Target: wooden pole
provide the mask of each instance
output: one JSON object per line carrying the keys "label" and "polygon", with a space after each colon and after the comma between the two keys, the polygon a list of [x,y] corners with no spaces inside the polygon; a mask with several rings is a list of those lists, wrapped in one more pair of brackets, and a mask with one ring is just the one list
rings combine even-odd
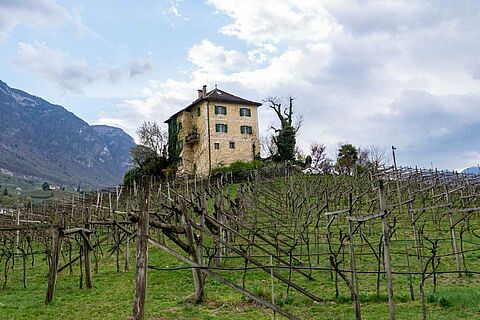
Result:
{"label": "wooden pole", "polygon": [[[16,251],[17,255],[19,254],[19,250],[20,234],[20,230],[17,230],[16,233]],[[16,225],[20,225],[20,211],[21,210],[17,209],[16,218]]]}
{"label": "wooden pole", "polygon": [[[129,271],[129,265],[130,245],[130,236],[127,232],[126,234],[125,253],[125,260],[124,271],[127,272]],[[125,222],[128,222],[129,216],[129,212],[130,208],[129,203],[129,199],[127,198],[126,210],[125,217]],[[127,223],[124,227],[128,230],[126,231],[130,231],[130,227]]]}
{"label": "wooden pole", "polygon": [[387,221],[387,213],[383,182],[381,179],[379,182],[379,188],[380,210],[384,213],[382,216],[382,228],[383,236],[384,256],[384,260],[387,279],[387,289],[390,318],[391,320],[395,320],[395,314],[393,288],[393,280],[392,276],[390,259],[389,246],[389,229]]}
{"label": "wooden pole", "polygon": [[349,248],[350,254],[351,284],[353,291],[354,289],[354,293],[351,298],[354,299],[355,307],[355,319],[360,320],[361,318],[361,308],[359,295],[356,269],[355,260],[355,255],[353,241],[353,229],[352,224],[353,222],[349,220]]}
{"label": "wooden pole", "polygon": [[136,281],[133,310],[133,320],[143,320],[145,316],[146,289],[147,283],[147,272],[148,250],[148,236],[149,216],[148,209],[149,205],[148,200],[149,199],[148,192],[148,185],[147,181],[144,181],[143,191],[141,194],[139,219],[138,224],[136,271]]}
{"label": "wooden pole", "polygon": [[450,228],[450,233],[452,240],[452,244],[455,257],[456,261],[456,265],[459,278],[460,277],[462,276],[461,265],[461,260],[460,256],[456,239],[455,226],[453,220],[453,215],[452,206],[450,202],[450,198],[447,186],[445,184],[445,189],[446,199],[448,206],[448,213]]}
{"label": "wooden pole", "polygon": [[[85,269],[86,285],[87,289],[91,289],[93,287],[92,282],[91,263],[91,259],[90,250],[91,252],[90,237],[91,233],[89,232],[85,233],[85,231],[82,235],[84,238],[84,259]],[[90,230],[91,215],[90,210],[91,209],[87,208],[87,213],[85,227],[86,229]]]}
{"label": "wooden pole", "polygon": [[[275,299],[274,282],[274,277],[273,262],[273,258],[271,254],[270,256],[270,264],[271,270],[270,274],[271,278],[271,301],[272,305],[275,305]],[[273,319],[275,320],[276,316],[276,313],[274,309],[273,311]]]}
{"label": "wooden pole", "polygon": [[[392,151],[394,164],[395,180],[396,178],[397,195],[398,207],[399,217],[403,223],[402,228],[403,228],[404,244],[405,255],[407,264],[407,270],[411,274],[411,270],[410,261],[408,247],[406,240],[407,240],[407,224],[406,226],[407,220],[403,216],[402,198],[399,175],[397,165],[395,152],[396,148],[392,145]],[[412,275],[410,274],[408,276],[409,283],[410,297],[413,302],[414,300],[414,292],[413,288]]]}
{"label": "wooden pole", "polygon": [[57,278],[57,272],[59,263],[59,259],[61,254],[61,248],[64,235],[61,228],[54,228],[53,233],[53,237],[54,247],[51,260],[50,259],[49,272],[49,277],[47,290],[45,304],[47,305],[52,302],[55,290]]}
{"label": "wooden pole", "polygon": [[[191,218],[189,214],[189,210],[185,201],[182,201],[182,222],[184,225],[185,233],[187,240],[189,251],[189,255],[191,260],[200,265],[202,265],[198,258],[199,257],[198,252],[196,248],[196,243],[195,236],[193,230],[192,224],[195,223]],[[204,279],[201,272],[198,268],[192,268],[193,277],[195,290],[193,302],[198,303],[203,300],[204,284]]]}

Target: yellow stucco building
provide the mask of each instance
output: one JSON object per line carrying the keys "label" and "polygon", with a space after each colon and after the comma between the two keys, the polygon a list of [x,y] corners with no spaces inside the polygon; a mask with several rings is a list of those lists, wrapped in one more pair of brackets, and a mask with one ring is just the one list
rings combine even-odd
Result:
{"label": "yellow stucco building", "polygon": [[251,161],[260,154],[260,150],[257,109],[261,103],[244,99],[216,88],[208,92],[204,85],[198,92],[198,98],[187,106],[170,117],[166,122],[169,128],[169,155],[175,154],[178,161],[178,174],[182,175],[187,174],[208,175],[212,169],[238,161]]}

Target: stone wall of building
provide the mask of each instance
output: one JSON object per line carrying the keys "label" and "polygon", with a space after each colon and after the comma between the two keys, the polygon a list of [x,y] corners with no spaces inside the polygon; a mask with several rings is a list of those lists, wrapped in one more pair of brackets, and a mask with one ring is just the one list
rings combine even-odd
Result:
{"label": "stone wall of building", "polygon": [[[177,122],[182,122],[182,128],[178,135],[179,141],[183,141],[183,147],[180,155],[182,158],[182,164],[179,168],[179,173],[189,174],[193,174],[195,170],[198,175],[207,175],[209,171],[209,145],[212,168],[213,169],[219,166],[228,165],[236,161],[252,161],[254,158],[254,152],[259,155],[260,151],[257,110],[257,106],[239,104],[215,102],[210,101],[201,103],[192,107],[191,110],[182,111],[177,117]],[[196,142],[186,143],[186,137],[195,131],[199,134],[200,139]],[[227,115],[215,114],[215,106],[222,106],[227,108]],[[251,110],[251,117],[240,116],[240,108],[247,108]],[[216,132],[216,124],[223,124],[227,125],[227,132]],[[250,126],[252,129],[252,134],[241,133],[240,126]],[[207,106],[209,111],[209,118],[207,114]],[[218,144],[218,150],[214,147]],[[210,144],[209,141],[209,132],[210,134]],[[207,130],[209,124],[210,130]]]}

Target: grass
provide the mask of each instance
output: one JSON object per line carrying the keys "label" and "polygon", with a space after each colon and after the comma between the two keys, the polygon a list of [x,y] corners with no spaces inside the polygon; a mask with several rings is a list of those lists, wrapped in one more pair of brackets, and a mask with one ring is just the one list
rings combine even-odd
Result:
{"label": "grass", "polygon": [[[36,261],[35,267],[28,267],[28,289],[22,289],[21,270],[21,261],[17,259],[14,269],[9,271],[10,278],[5,289],[0,291],[0,319],[128,319],[132,312],[134,288],[134,251],[130,260],[131,272],[117,272],[113,256],[106,256],[99,261],[99,273],[94,275],[94,286],[93,290],[79,289],[79,272],[77,264],[72,275],[66,270],[60,274],[54,302],[47,307],[44,302],[47,279],[47,269],[44,261]],[[161,271],[149,269],[146,313],[147,319],[272,319],[272,312],[213,279],[207,278],[204,303],[197,305],[190,304],[186,298],[193,292],[191,269]],[[312,276],[317,280],[309,281],[296,273],[292,273],[292,281],[321,297],[324,301],[320,303],[314,302],[290,288],[288,296],[286,286],[275,279],[275,300],[278,305],[302,319],[352,319],[354,314],[352,301],[344,283],[340,279],[338,299],[335,295],[335,285],[329,271],[313,271]],[[478,319],[480,311],[479,275],[472,272],[460,279],[454,274],[438,275],[438,290],[433,294],[431,278],[426,285],[428,319]],[[376,275],[358,274],[363,319],[386,319],[388,312],[385,277],[380,278],[380,295],[375,291]],[[397,319],[420,319],[421,309],[418,292],[419,276],[412,277],[416,301],[410,300],[407,276],[394,275],[395,306]],[[258,270],[249,270],[245,288],[266,300],[271,301],[271,280],[269,274]],[[186,267],[181,262],[151,246],[149,254],[149,265],[165,268]],[[366,245],[359,245],[362,239],[355,238],[357,256],[356,263],[360,271],[376,270],[376,262]],[[401,243],[392,241],[391,246],[392,263],[396,271],[405,271],[404,247]],[[477,270],[480,260],[479,252],[466,252],[465,258],[471,270]],[[222,275],[238,284],[242,284],[242,272],[219,271]],[[441,270],[455,270],[454,257],[442,258]],[[243,267],[243,259],[230,257],[223,262],[226,267]],[[275,197],[286,196],[282,189],[284,181],[280,180],[276,189],[272,187],[271,195]],[[320,250],[320,267],[329,267],[325,245]],[[439,254],[451,253],[450,241],[442,241]],[[258,224],[268,226],[269,210],[260,214]],[[378,241],[379,227],[372,224],[372,235],[367,235],[371,241]],[[239,189],[237,184],[228,187],[224,192],[233,198]],[[259,261],[269,265],[269,257],[258,257]],[[413,258],[414,270],[419,270],[421,266]],[[288,278],[288,270],[275,270]],[[271,201],[265,193],[260,200],[266,202]],[[213,200],[208,203],[209,212],[213,210]],[[345,266],[348,262],[348,250],[345,254]],[[3,274],[3,263],[0,263],[0,274]],[[337,227],[346,229],[344,224]],[[414,255],[414,250],[410,248],[410,253]],[[276,208],[283,211],[281,205]],[[448,233],[439,236],[448,237]],[[286,237],[280,240],[289,241]],[[254,225],[256,221],[248,221]]]}
{"label": "grass", "polygon": [[[79,289],[79,271],[77,265],[71,276],[67,269],[60,273],[53,304],[45,307],[44,302],[47,279],[46,265],[44,261],[36,261],[35,266],[28,269],[28,289],[22,289],[20,260],[16,263],[14,269],[9,272],[10,278],[6,289],[0,291],[0,319],[128,319],[131,314],[134,290],[134,254],[132,254],[131,272],[117,272],[113,257],[102,259],[99,263],[99,273],[94,275],[94,289]],[[205,303],[193,305],[185,300],[194,289],[190,269],[167,271],[149,270],[146,314],[148,319],[272,319],[272,312],[241,296],[242,295],[207,277]],[[335,299],[332,291],[333,285],[325,274],[316,273],[317,281],[306,281],[301,284],[312,290],[319,287],[326,288],[322,296],[326,301],[322,303],[315,303],[291,289],[287,299],[284,287],[275,281],[276,303],[303,319],[351,319],[353,315],[353,307],[350,297],[346,291],[342,290],[339,299]],[[478,290],[478,278],[474,276],[466,280],[468,284],[458,285],[446,277],[440,285],[441,290],[428,296],[428,312],[430,319],[448,319],[477,318],[480,311],[480,294]],[[378,296],[374,293],[364,292],[361,294],[362,308],[362,316],[366,319],[384,319],[388,311],[385,292]],[[402,293],[402,286],[398,286],[396,293],[396,311],[398,319],[409,319],[420,316],[421,307],[418,298],[413,302],[406,298],[406,291]],[[268,274],[257,272],[251,272],[247,282],[247,289],[270,301],[271,286]],[[149,254],[149,264],[171,268],[185,266],[173,258],[151,247]],[[229,273],[230,277],[240,282],[241,275]]]}

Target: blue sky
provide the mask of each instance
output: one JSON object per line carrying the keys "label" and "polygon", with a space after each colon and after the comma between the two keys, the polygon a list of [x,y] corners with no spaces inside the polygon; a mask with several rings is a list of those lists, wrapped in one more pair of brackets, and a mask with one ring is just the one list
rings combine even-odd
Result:
{"label": "blue sky", "polygon": [[[339,143],[348,142],[361,146],[375,145],[389,149],[391,145],[398,146],[399,164],[441,168],[460,169],[480,163],[480,154],[477,138],[480,132],[480,1],[417,0],[348,0],[289,0],[239,1],[217,0],[197,1],[177,0],[124,2],[110,1],[0,0],[0,79],[12,86],[40,96],[54,103],[62,105],[88,122],[118,125],[134,136],[136,127],[144,120],[164,121],[170,114],[194,100],[197,88],[206,83],[211,89],[216,82],[223,89],[252,100],[261,100],[267,96],[296,97],[296,110],[305,117],[298,141],[306,153],[311,142],[325,143],[330,154],[334,155]],[[260,110],[260,135],[268,135],[268,128],[276,122],[273,113],[264,105]]]}

